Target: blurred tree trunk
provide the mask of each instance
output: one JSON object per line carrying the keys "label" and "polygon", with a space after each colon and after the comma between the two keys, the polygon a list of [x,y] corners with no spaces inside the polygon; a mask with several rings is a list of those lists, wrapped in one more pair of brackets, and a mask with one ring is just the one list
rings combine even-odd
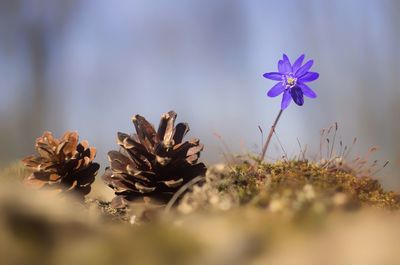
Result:
{"label": "blurred tree trunk", "polygon": [[39,136],[40,132],[44,126],[44,124],[46,117],[46,102],[47,104],[46,93],[47,88],[46,83],[46,71],[48,59],[46,48],[46,42],[43,29],[38,25],[35,24],[26,26],[26,33],[27,46],[29,50],[31,69],[31,77],[32,81],[30,89],[31,89],[31,104],[25,112],[21,126],[24,131],[29,130],[29,136]]}
{"label": "blurred tree trunk", "polygon": [[1,29],[2,33],[5,33],[5,40],[11,52],[11,56],[18,58],[23,58],[22,62],[28,64],[29,74],[20,78],[27,80],[27,86],[19,89],[22,92],[16,108],[5,114],[7,124],[0,136],[5,145],[9,146],[10,152],[0,152],[0,159],[6,162],[17,154],[26,153],[33,148],[34,139],[39,136],[45,128],[47,119],[49,114],[54,115],[57,113],[48,108],[49,104],[48,69],[52,54],[50,52],[52,47],[56,46],[63,34],[66,23],[69,19],[78,2],[74,0],[68,1],[36,0],[22,1],[24,0],[6,0],[0,1]]}

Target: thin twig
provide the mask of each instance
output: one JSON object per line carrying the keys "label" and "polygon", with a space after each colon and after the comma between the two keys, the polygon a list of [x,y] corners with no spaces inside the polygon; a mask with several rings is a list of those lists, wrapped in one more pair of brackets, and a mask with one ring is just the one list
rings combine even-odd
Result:
{"label": "thin twig", "polygon": [[386,161],[384,165],[380,168],[371,174],[373,176],[379,172],[386,167],[389,163],[389,161]]}
{"label": "thin twig", "polygon": [[223,139],[221,135],[215,132],[212,134],[217,138],[218,138],[222,146],[222,154],[229,165],[230,164],[235,164],[235,160],[229,147]]}
{"label": "thin twig", "polygon": [[184,185],[175,193],[166,206],[164,213],[167,214],[180,196],[190,187],[200,181],[206,178],[203,176],[198,176],[190,181]]}
{"label": "thin twig", "polygon": [[357,138],[355,137],[353,140],[352,144],[350,146],[347,151],[348,152],[344,154],[344,158],[348,158],[346,157],[351,153],[352,149],[356,143],[357,142]]}
{"label": "thin twig", "polygon": [[275,130],[275,128],[280,118],[283,111],[281,108],[272,126],[271,127],[269,134],[265,143],[263,147],[262,152],[260,156],[260,161],[263,161],[268,148],[270,142],[273,134]]}
{"label": "thin twig", "polygon": [[319,160],[322,160],[322,156],[323,142],[324,137],[325,133],[325,129],[324,127],[321,131],[320,136],[320,141],[319,156]]}
{"label": "thin twig", "polygon": [[[303,154],[302,155],[304,159],[304,156],[303,149],[302,149],[300,141],[298,137],[296,139],[300,150],[300,154]],[[300,161],[300,156],[299,154],[299,158],[298,158]]]}
{"label": "thin twig", "polygon": [[286,151],[283,146],[276,132],[275,131],[274,129],[274,134],[278,142],[278,143],[280,146],[286,158],[287,160],[288,158]]}
{"label": "thin twig", "polygon": [[339,152],[339,156],[341,156],[343,148],[343,145],[342,140],[339,140],[339,148],[340,146]]}
{"label": "thin twig", "polygon": [[260,132],[261,136],[261,143],[260,147],[262,148],[264,143],[264,133],[262,128],[259,124],[258,128]]}
{"label": "thin twig", "polygon": [[349,146],[345,145],[343,151],[342,151],[340,156],[343,157],[344,157],[345,152],[346,153],[348,147]]}
{"label": "thin twig", "polygon": [[330,158],[332,157],[334,149],[335,141],[336,141],[336,137],[338,129],[338,124],[339,123],[335,122],[335,127],[334,127],[335,129],[333,138],[331,147],[331,151],[329,157]]}
{"label": "thin twig", "polygon": [[326,159],[329,160],[330,158],[329,153],[330,155],[329,149],[330,151],[330,139],[328,138],[326,138],[327,146],[327,154],[325,155],[327,155]]}
{"label": "thin twig", "polygon": [[306,160],[306,154],[308,147],[308,146],[306,143],[304,148],[303,155],[303,160]]}

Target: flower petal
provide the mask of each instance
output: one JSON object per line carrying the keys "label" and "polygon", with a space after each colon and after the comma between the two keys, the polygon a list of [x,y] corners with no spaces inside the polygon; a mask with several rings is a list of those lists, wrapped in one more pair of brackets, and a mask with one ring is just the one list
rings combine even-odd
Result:
{"label": "flower petal", "polygon": [[313,64],[313,60],[310,60],[306,63],[296,71],[295,75],[298,77],[300,77],[305,74],[305,73],[309,71]]}
{"label": "flower petal", "polygon": [[292,67],[288,57],[286,54],[283,54],[283,66],[284,72],[282,73],[291,73],[292,71]]}
{"label": "flower petal", "polygon": [[296,104],[300,106],[302,106],[304,104],[304,100],[303,93],[301,89],[301,88],[296,86],[296,87],[291,88],[290,91],[291,96]]}
{"label": "flower petal", "polygon": [[268,79],[279,81],[282,81],[282,74],[277,72],[272,72],[268,73],[265,73],[263,76]]}
{"label": "flower petal", "polygon": [[278,63],[278,69],[280,73],[285,74],[286,72],[286,67],[285,69],[283,60],[279,60]]}
{"label": "flower petal", "polygon": [[287,108],[291,101],[292,97],[289,91],[289,89],[285,91],[282,98],[281,105],[281,109],[283,110]]}
{"label": "flower petal", "polygon": [[306,85],[302,83],[298,82],[297,84],[301,89],[301,90],[305,96],[309,97],[310,98],[316,98],[317,96],[317,95],[311,88]]}
{"label": "flower petal", "polygon": [[315,72],[308,72],[306,73],[299,78],[298,80],[302,82],[310,82],[315,80],[319,78],[319,74]]}
{"label": "flower petal", "polygon": [[267,94],[270,97],[275,97],[279,95],[285,90],[285,86],[281,83],[283,82],[280,82],[278,83],[269,90]]}
{"label": "flower petal", "polygon": [[283,54],[283,60],[284,62],[289,64],[290,65],[291,65],[290,61],[287,55],[285,54]]}
{"label": "flower petal", "polygon": [[294,73],[295,72],[301,67],[301,63],[302,64],[305,57],[305,54],[302,54],[294,63],[292,67]]}

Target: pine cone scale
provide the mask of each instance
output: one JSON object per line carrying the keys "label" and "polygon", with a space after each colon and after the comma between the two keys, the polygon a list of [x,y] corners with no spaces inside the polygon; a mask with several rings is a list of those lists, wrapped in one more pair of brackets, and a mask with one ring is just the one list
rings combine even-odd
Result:
{"label": "pine cone scale", "polygon": [[181,186],[184,180],[181,178],[177,180],[173,180],[163,181],[163,183],[169,188],[176,188]]}
{"label": "pine cone scale", "polygon": [[21,161],[33,172],[25,181],[28,185],[32,185],[41,188],[45,187],[54,189],[57,192],[73,192],[82,197],[90,191],[90,186],[94,181],[96,175],[99,168],[99,164],[93,162],[96,154],[96,149],[89,146],[86,140],[78,144],[79,138],[77,132],[66,132],[60,140],[54,138],[50,132],[46,132],[36,140],[36,149],[39,156],[29,156]]}
{"label": "pine cone scale", "polygon": [[180,144],[183,140],[184,136],[188,133],[190,129],[189,130],[189,125],[186,123],[178,123],[176,127],[174,133],[173,139],[175,144]]}
{"label": "pine cone scale", "polygon": [[113,205],[124,206],[130,201],[137,199],[154,198],[161,201],[163,203],[167,203],[174,193],[189,181],[197,176],[205,174],[206,168],[203,163],[196,163],[203,148],[198,139],[183,142],[183,138],[189,132],[189,127],[187,123],[180,123],[175,126],[175,122],[177,115],[173,110],[162,115],[157,133],[152,125],[145,118],[139,115],[135,115],[132,119],[136,132],[133,136],[123,133],[117,133],[117,142],[121,149],[120,151],[113,151],[109,152],[110,167],[103,176],[104,181],[115,191],[116,196],[113,201]]}
{"label": "pine cone scale", "polygon": [[155,137],[156,133],[153,126],[143,117],[139,115],[135,115],[132,119],[133,122],[137,132],[138,137],[140,142],[147,150],[147,151],[151,152],[155,142]]}

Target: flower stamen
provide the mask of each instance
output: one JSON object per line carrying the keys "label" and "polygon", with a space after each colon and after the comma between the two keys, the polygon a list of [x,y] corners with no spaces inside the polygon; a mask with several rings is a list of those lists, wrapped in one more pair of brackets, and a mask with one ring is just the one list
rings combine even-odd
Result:
{"label": "flower stamen", "polygon": [[283,78],[283,83],[286,88],[294,88],[292,87],[296,86],[297,82],[297,78],[291,75],[285,75]]}

